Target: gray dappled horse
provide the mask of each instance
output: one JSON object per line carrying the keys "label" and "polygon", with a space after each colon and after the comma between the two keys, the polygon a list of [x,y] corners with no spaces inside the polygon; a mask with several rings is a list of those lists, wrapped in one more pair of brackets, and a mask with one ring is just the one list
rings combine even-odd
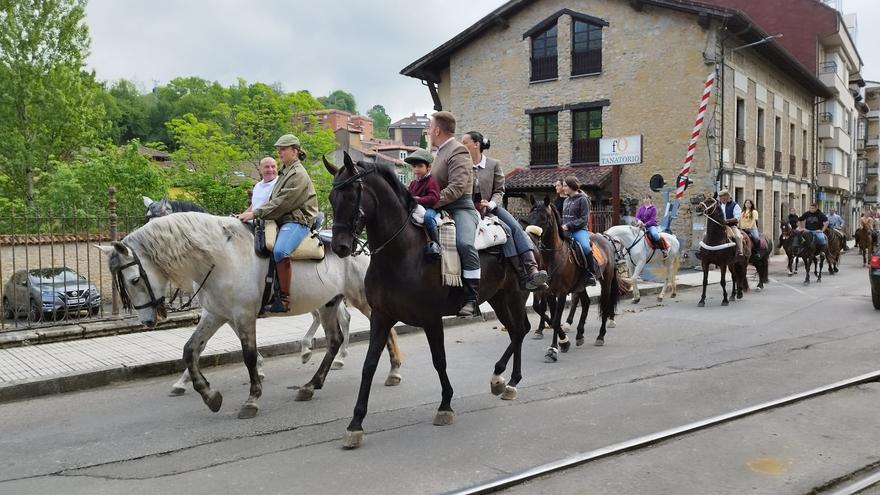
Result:
{"label": "gray dappled horse", "polygon": [[204,208],[199,205],[189,201],[169,200],[166,195],[159,201],[155,201],[148,197],[142,196],[144,204],[147,209],[146,220],[148,223],[152,219],[168,215],[172,213],[189,212],[207,212]]}
{"label": "gray dappled horse", "polygon": [[[212,411],[217,412],[222,404],[222,395],[211,387],[199,368],[199,357],[207,342],[222,325],[228,323],[241,339],[244,360],[250,379],[250,395],[239,411],[239,418],[251,418],[257,414],[263,386],[257,370],[256,321],[261,304],[265,276],[268,270],[269,260],[255,255],[253,234],[238,219],[190,212],[161,217],[130,233],[122,241],[99,247],[108,257],[109,269],[116,279],[123,305],[136,311],[141,322],[151,329],[165,313],[164,297],[155,297],[168,282],[181,286],[202,284],[198,296],[202,311],[200,320],[183,351],[183,357],[195,389]],[[292,266],[294,275],[290,290],[292,304],[289,314],[303,314],[345,295],[352,305],[370,314],[370,307],[354,296],[362,290],[364,273],[369,262],[359,256],[342,259],[329,251],[322,261],[293,261]],[[310,400],[316,389],[320,389],[343,340],[338,321],[326,327],[328,350],[313,378],[298,391],[297,400]],[[399,377],[397,356],[392,356],[392,373]]]}

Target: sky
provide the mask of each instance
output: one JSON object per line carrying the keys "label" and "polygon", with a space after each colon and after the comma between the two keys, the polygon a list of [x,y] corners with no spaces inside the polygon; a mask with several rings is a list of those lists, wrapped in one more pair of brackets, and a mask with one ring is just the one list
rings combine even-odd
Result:
{"label": "sky", "polygon": [[[445,42],[503,3],[499,0],[444,0],[430,3],[417,0],[250,0],[150,0],[89,0],[86,17],[92,40],[88,63],[99,79],[110,81],[123,78],[135,81],[144,91],[177,77],[197,76],[229,85],[241,77],[249,82],[280,83],[286,91],[308,90],[315,96],[323,96],[339,88],[354,94],[360,112],[364,113],[375,104],[382,104],[394,121],[414,113],[431,113],[433,104],[427,89],[418,80],[400,75],[401,69]],[[843,0],[844,13],[858,13],[857,43],[865,66],[862,76],[880,82],[880,0]],[[430,10],[431,5],[443,5],[442,9]]]}

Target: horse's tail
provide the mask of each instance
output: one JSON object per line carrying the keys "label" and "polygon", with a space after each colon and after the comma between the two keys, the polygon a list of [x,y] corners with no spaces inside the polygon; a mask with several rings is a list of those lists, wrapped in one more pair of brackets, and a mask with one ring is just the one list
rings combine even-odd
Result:
{"label": "horse's tail", "polygon": [[[611,276],[606,287],[603,286],[600,297],[600,315],[603,320],[614,317],[617,306],[621,295],[621,290],[624,294],[631,289],[629,284],[621,280],[617,268],[612,265]],[[613,261],[613,257],[609,257],[609,262]]]}

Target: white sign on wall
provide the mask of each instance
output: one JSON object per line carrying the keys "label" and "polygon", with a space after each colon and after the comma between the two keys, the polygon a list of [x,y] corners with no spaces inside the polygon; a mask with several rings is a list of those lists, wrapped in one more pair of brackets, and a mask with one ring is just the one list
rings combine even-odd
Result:
{"label": "white sign on wall", "polygon": [[635,164],[642,163],[642,135],[633,135],[616,138],[604,138],[600,139],[599,165],[612,165]]}

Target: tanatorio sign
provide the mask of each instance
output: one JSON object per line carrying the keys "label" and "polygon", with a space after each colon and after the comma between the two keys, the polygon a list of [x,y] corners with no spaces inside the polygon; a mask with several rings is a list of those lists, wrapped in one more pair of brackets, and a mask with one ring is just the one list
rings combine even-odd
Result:
{"label": "tanatorio sign", "polygon": [[614,165],[635,164],[642,163],[642,135],[633,135],[616,138],[604,138],[600,139],[599,165]]}

